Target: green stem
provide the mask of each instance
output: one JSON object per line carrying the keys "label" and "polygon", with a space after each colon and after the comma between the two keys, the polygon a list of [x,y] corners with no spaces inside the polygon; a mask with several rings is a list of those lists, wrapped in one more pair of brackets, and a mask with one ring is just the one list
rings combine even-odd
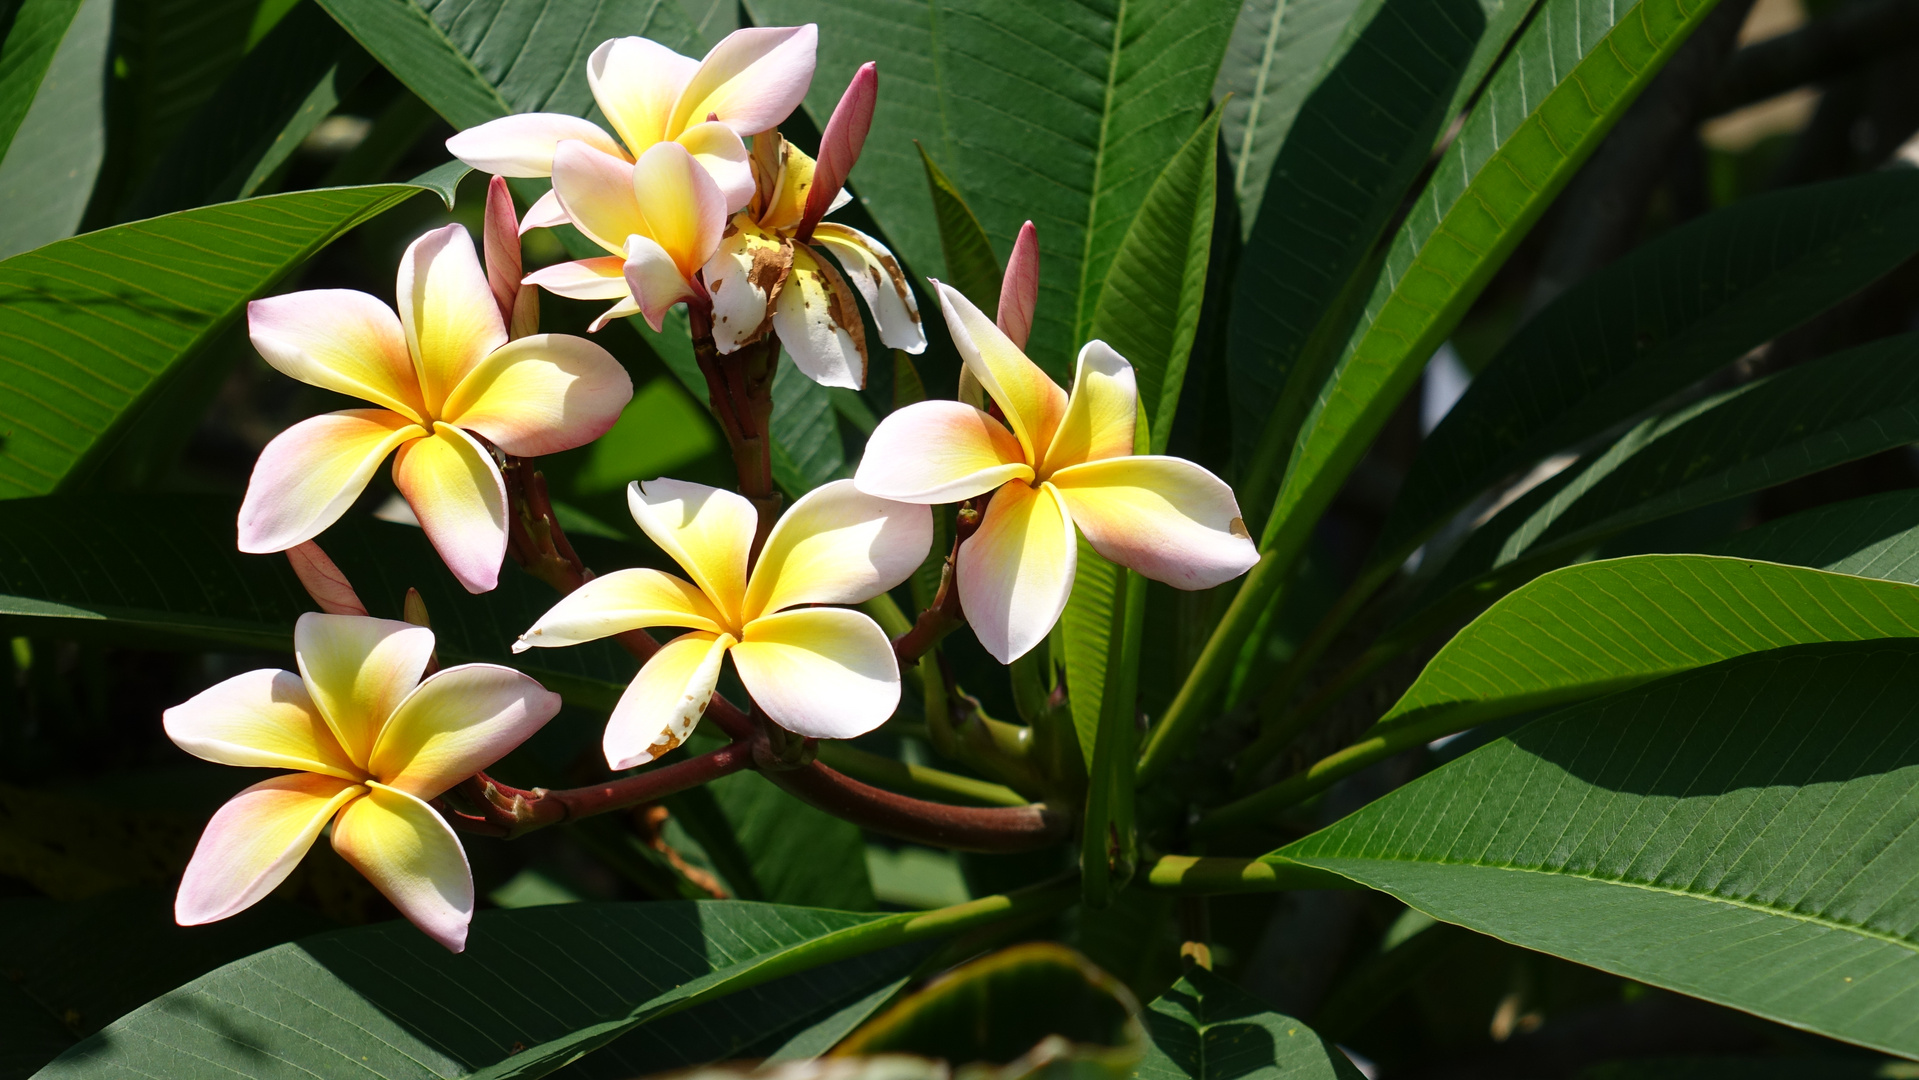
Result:
{"label": "green stem", "polygon": [[1215,835],[1232,828],[1268,822],[1282,811],[1307,800],[1343,778],[1404,751],[1421,746],[1437,738],[1462,731],[1478,722],[1477,718],[1463,719],[1458,713],[1450,713],[1423,723],[1412,723],[1370,736],[1321,759],[1304,771],[1252,795],[1220,807],[1200,818],[1191,828],[1194,837]]}

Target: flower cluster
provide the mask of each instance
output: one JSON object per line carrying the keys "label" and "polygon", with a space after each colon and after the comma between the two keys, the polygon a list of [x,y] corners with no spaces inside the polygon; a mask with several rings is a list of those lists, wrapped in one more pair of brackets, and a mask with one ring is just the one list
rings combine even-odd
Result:
{"label": "flower cluster", "polygon": [[[286,375],[372,403],[300,422],[261,454],[238,517],[241,551],[287,552],[327,613],[302,616],[293,635],[298,672],[261,670],[226,681],[166,713],[167,733],[188,752],[221,763],[295,770],[242,791],[211,821],[180,887],[178,920],[194,924],[233,915],[277,886],[330,823],[333,846],[429,935],[458,951],[474,904],[464,853],[433,801],[522,742],[559,709],[559,699],[514,670],[476,663],[435,672],[430,629],[371,618],[312,540],[346,512],[390,454],[395,484],[454,576],[475,594],[496,587],[514,512],[502,466],[585,444],[610,429],[633,392],[623,367],[585,338],[538,334],[537,287],[568,298],[615,301],[593,324],[637,313],[658,331],[667,310],[683,302],[716,363],[759,341],[785,349],[804,373],[827,386],[862,386],[868,353],[857,296],[888,347],[920,352],[927,342],[909,278],[883,244],[823,216],[847,200],[844,184],[866,138],[877,98],[877,69],[861,67],[826,127],[817,161],[776,130],[805,94],[815,66],[815,27],[742,29],[697,61],[637,37],[603,43],[588,62],[590,88],[616,135],[580,118],[538,113],[507,117],[458,134],[447,145],[460,158],[491,173],[482,262],[458,224],[420,236],[400,260],[396,312],[368,294],[341,290],[297,292],[251,304],[249,331],[262,356]],[[897,587],[928,559],[936,504],[968,503],[980,522],[951,563],[964,618],[990,653],[1009,664],[1046,638],[1068,604],[1081,536],[1104,558],[1180,589],[1206,589],[1244,573],[1258,559],[1228,485],[1191,461],[1136,453],[1137,390],[1131,365],[1103,341],[1085,343],[1070,394],[1023,353],[1039,282],[1035,234],[1028,222],[1008,266],[997,322],[946,284],[931,284],[964,366],[958,401],[927,401],[895,411],[874,430],[853,478],[815,488],[773,521],[779,503],[667,478],[631,483],[628,503],[636,524],[686,575],[630,568],[587,579],[517,638],[514,653],[669,626],[684,631],[650,654],[611,714],[602,745],[611,770],[647,764],[682,745],[707,709],[728,655],[760,718],[804,738],[848,739],[876,729],[897,709],[901,675],[893,641],[857,605]],[[521,273],[520,234],[568,222],[611,254]],[[552,177],[552,190],[517,220],[502,177]]]}

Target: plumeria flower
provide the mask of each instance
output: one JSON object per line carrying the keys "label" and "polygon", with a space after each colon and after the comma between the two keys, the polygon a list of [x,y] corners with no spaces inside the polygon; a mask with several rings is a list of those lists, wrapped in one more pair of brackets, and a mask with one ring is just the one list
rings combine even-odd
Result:
{"label": "plumeria flower", "polygon": [[[877,95],[877,67],[869,62],[858,71],[825,128],[818,162],[785,141],[777,131],[755,135],[752,157],[757,190],[749,207],[733,215],[716,257],[706,264],[703,276],[713,304],[712,330],[718,352],[730,353],[773,330],[803,373],[822,385],[855,388],[865,385],[869,351],[853,294],[856,290],[873,314],[883,345],[916,354],[925,351],[926,340],[911,288],[895,256],[877,240],[851,227],[820,220],[850,200],[843,186],[870,128]],[[850,276],[851,286],[821,251],[831,252]]]}
{"label": "plumeria flower", "polygon": [[566,222],[559,177],[566,167],[556,153],[562,142],[574,141],[596,156],[630,166],[661,142],[677,143],[704,166],[725,194],[728,211],[746,205],[754,190],[743,137],[775,127],[802,101],[815,69],[818,27],[811,24],[797,27],[744,28],[729,35],[698,62],[646,38],[630,37],[605,41],[588,57],[587,74],[590,91],[619,138],[589,121],[560,113],[526,113],[504,117],[459,133],[446,142],[450,152],[478,170],[511,177],[555,177],[555,189],[529,209],[523,229]]}
{"label": "plumeria flower", "polygon": [[599,346],[576,336],[535,334],[510,340],[499,303],[463,226],[451,225],[423,235],[408,247],[398,270],[399,315],[369,294],[348,290],[309,290],[252,302],[248,308],[250,339],[270,365],[303,382],[369,401],[379,407],[350,409],[303,420],[270,442],[256,463],[239,515],[239,550],[251,553],[278,552],[312,539],[345,513],[389,454],[395,454],[393,481],[456,578],[472,593],[494,589],[507,543],[506,493],[499,468],[482,438],[509,455],[538,456],[581,446],[608,431],[631,396],[631,381],[619,363]]}
{"label": "plumeria flower", "polygon": [[462,951],[475,902],[471,875],[462,845],[428,801],[505,755],[557,713],[562,700],[519,671],[484,663],[447,668],[421,681],[434,647],[434,634],[424,627],[369,617],[307,613],[295,625],[297,673],[263,668],[219,683],[164,713],[165,730],[179,747],[207,761],[244,767],[296,770],[246,788],[214,813],[185,871],[174,907],[180,925],[197,925],[229,917],[256,903],[284,881],[330,822],[332,846],[419,928],[453,952]]}
{"label": "plumeria flower", "polygon": [[555,188],[570,222],[611,255],[549,265],[525,279],[556,294],[576,299],[617,301],[590,325],[595,332],[612,319],[640,313],[657,332],[667,311],[683,301],[705,306],[707,293],[699,272],[719,249],[727,218],[727,198],[708,171],[678,143],[660,142],[643,153],[637,163],[628,166],[569,139],[556,150]]}
{"label": "plumeria flower", "polygon": [[765,716],[789,731],[814,738],[851,738],[878,727],[896,710],[900,694],[898,668],[889,638],[872,619],[856,610],[808,605],[860,603],[900,584],[924,561],[933,536],[930,510],[865,496],[846,480],[823,485],[799,499],[776,524],[755,561],[749,558],[758,520],[754,505],[734,492],[681,481],[661,479],[628,487],[629,508],[641,529],[685,570],[691,581],[651,569],[624,569],[595,578],[557,604],[520,637],[513,649],[572,645],[644,627],[687,627],[645,663],[612,713],[603,741],[608,765],[621,770],[656,759],[685,741],[713,695],[723,657],[730,653],[740,680]]}
{"label": "plumeria flower", "polygon": [[983,646],[1005,664],[1043,641],[1065,608],[1076,571],[1076,528],[1103,558],[1187,591],[1208,588],[1241,575],[1258,560],[1230,487],[1209,471],[1182,458],[1133,455],[1138,391],[1130,364],[1102,341],[1090,341],[1080,350],[1072,393],[1065,393],[991,320],[956,290],[936,281],[944,315],[964,364],[1007,422],[963,401],[925,401],[885,417],[870,438],[853,482],[866,494],[904,502],[949,503],[993,493],[977,532],[960,547],[956,569],[962,607]]}

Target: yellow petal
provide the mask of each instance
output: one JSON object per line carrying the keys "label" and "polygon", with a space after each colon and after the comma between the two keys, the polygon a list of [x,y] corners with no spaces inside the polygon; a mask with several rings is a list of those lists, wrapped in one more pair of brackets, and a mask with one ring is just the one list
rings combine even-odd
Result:
{"label": "yellow petal", "polygon": [[488,356],[453,389],[442,412],[447,423],[482,435],[507,454],[529,457],[558,453],[591,442],[611,428],[632,396],[632,383],[624,367],[604,348],[579,336],[537,333],[511,341]]}
{"label": "yellow petal", "polygon": [[636,202],[646,225],[640,232],[658,244],[673,260],[683,278],[690,281],[717,251],[728,217],[726,199],[713,177],[677,142],[661,142],[642,153],[633,168],[632,181]]}
{"label": "yellow petal", "polygon": [[694,483],[663,478],[644,483],[634,482],[628,486],[629,509],[641,529],[688,573],[729,626],[737,626],[746,589],[749,551],[757,529],[757,513],[751,502],[733,492]]}
{"label": "yellow petal", "polygon": [[259,901],[285,880],[338,809],[365,793],[365,788],[341,779],[304,773],[274,777],[246,789],[224,804],[209,822],[184,873],[175,902],[176,921],[187,927],[229,917]]}
{"label": "yellow petal", "polygon": [[989,319],[965,297],[944,283],[935,282],[948,328],[962,358],[987,395],[996,402],[1025,449],[1028,461],[1039,461],[1065,414],[1068,396]]}
{"label": "yellow petal", "polygon": [[932,540],[932,517],[928,507],[887,500],[862,493],[851,480],[839,480],[820,486],[799,499],[779,520],[765,543],[751,576],[741,617],[749,623],[762,615],[802,604],[857,604],[901,584],[925,561]]}
{"label": "yellow petal", "polygon": [[[683,274],[672,255],[649,237],[635,234],[628,237],[623,272],[631,303],[656,333],[662,331],[665,313],[678,303],[696,299],[699,293],[692,279]],[[621,305],[616,305],[597,320],[593,330],[618,313]]]}
{"label": "yellow petal", "polygon": [[1010,663],[1045,639],[1065,608],[1076,573],[1077,541],[1072,524],[1050,483],[1036,488],[1024,483],[1009,483],[994,493],[978,532],[960,547],[956,570],[963,608],[979,642],[1001,663]]}
{"label": "yellow petal", "polygon": [[1016,437],[994,418],[979,409],[953,401],[923,401],[888,414],[871,434],[854,478],[861,491],[886,499],[933,504],[956,502],[988,492],[1011,480],[1031,480],[1035,471],[1023,460],[1023,450]]}
{"label": "yellow petal", "polygon": [[588,84],[596,102],[632,153],[638,156],[663,137],[674,101],[698,67],[698,62],[647,38],[627,37],[605,41],[594,50],[587,63]]}
{"label": "yellow petal", "polygon": [[555,152],[553,168],[553,191],[568,220],[602,248],[624,259],[627,236],[646,233],[647,224],[633,189],[634,164],[592,148],[584,143],[570,140],[561,142]]}
{"label": "yellow petal", "polygon": [[1134,372],[1129,363],[1102,341],[1090,341],[1080,351],[1075,379],[1065,416],[1048,449],[1039,474],[1047,477],[1059,469],[1089,461],[1132,455],[1137,414],[1137,392]]}
{"label": "yellow petal", "polygon": [[571,139],[584,142],[604,152],[617,156],[623,154],[621,147],[611,136],[591,122],[571,115],[551,113],[520,113],[499,118],[458,133],[446,141],[447,150],[478,171],[509,177],[543,177],[551,175],[554,152],[558,142]]}
{"label": "yellow petal", "polygon": [[615,300],[631,295],[624,274],[624,258],[620,256],[604,256],[553,264],[525,276],[522,282],[539,286],[556,295],[582,300]]}
{"label": "yellow petal", "polygon": [[326,414],[297,423],[270,442],[255,464],[238,517],[238,547],[242,552],[263,553],[285,550],[312,539],[340,518],[360,495],[383,460],[399,446],[428,434],[425,429],[400,415],[383,409],[362,409]]}
{"label": "yellow petal", "polygon": [[470,593],[483,593],[495,588],[506,550],[507,534],[505,484],[491,455],[458,427],[438,422],[433,435],[407,443],[396,457],[393,472],[395,484],[414,512],[431,543],[457,579]]}
{"label": "yellow petal", "polygon": [[766,150],[761,152],[761,136],[755,136],[755,155],[765,178],[767,196],[759,210],[759,221],[766,229],[791,230],[799,224],[803,216],[816,165],[815,160],[774,132],[767,140]]}
{"label": "yellow petal", "polygon": [[169,738],[186,751],[207,761],[243,767],[287,769],[320,774],[356,782],[363,778],[327,726],[298,675],[284,670],[260,669],[232,677],[165,711],[162,721]]}
{"label": "yellow petal", "polygon": [[419,422],[427,415],[402,324],[391,308],[366,292],[331,289],[296,292],[248,303],[248,335],[263,358],[276,369],[300,381],[378,404]]}
{"label": "yellow petal", "polygon": [[296,621],[294,645],[297,664],[311,699],[349,761],[363,770],[381,729],[397,707],[418,684],[434,649],[434,635],[429,629],[402,622],[374,618],[305,613]]}
{"label": "yellow petal", "polygon": [[793,244],[793,265],[777,297],[773,328],[802,373],[823,386],[857,389],[864,385],[868,363],[864,330],[851,290],[839,273],[803,245]]}
{"label": "yellow petal", "polygon": [[813,608],[776,613],[748,623],[743,641],[731,650],[742,683],[768,717],[785,729],[814,738],[851,738],[873,730],[886,721],[897,708],[900,692],[897,662],[890,641],[876,623],[863,613],[842,608]]}
{"label": "yellow petal", "polygon": [[669,626],[721,633],[724,618],[695,585],[669,574],[646,568],[629,568],[598,576],[561,600],[516,641],[513,648],[516,653],[531,647],[564,647],[611,636],[630,630]]}
{"label": "yellow petal", "polygon": [[1210,588],[1239,576],[1257,562],[1258,552],[1245,527],[1231,489],[1209,471],[1183,459],[1160,456],[1135,456],[1098,461],[1061,470],[1052,479],[1079,530],[1102,556],[1153,579],[1187,590]]}
{"label": "yellow petal", "polygon": [[748,151],[740,137],[730,126],[714,122],[697,124],[684,131],[675,139],[711,177],[724,199],[725,212],[731,213],[747,206],[754,195],[754,179]]}
{"label": "yellow petal", "polygon": [[611,769],[630,768],[656,759],[682,744],[697,723],[713,694],[723,657],[736,640],[730,635],[694,632],[672,639],[650,658],[626,690],[611,716],[603,738],[603,750]]}
{"label": "yellow petal", "polygon": [[447,822],[423,801],[400,791],[373,783],[364,797],[355,800],[340,812],[331,835],[335,851],[364,876],[416,926],[452,952],[463,951],[474,902],[471,875],[463,848]]}
{"label": "yellow petal", "polygon": [[471,239],[464,226],[454,224],[424,234],[409,245],[399,265],[397,288],[400,316],[419,377],[422,397],[429,414],[437,416],[447,394],[469,371],[508,340],[505,325]]}
{"label": "yellow petal", "polygon": [[379,735],[369,759],[369,770],[379,782],[422,799],[434,799],[467,777],[497,761],[529,737],[560,710],[561,699],[524,674],[498,665],[470,664],[444,669],[427,678],[399,705]]}

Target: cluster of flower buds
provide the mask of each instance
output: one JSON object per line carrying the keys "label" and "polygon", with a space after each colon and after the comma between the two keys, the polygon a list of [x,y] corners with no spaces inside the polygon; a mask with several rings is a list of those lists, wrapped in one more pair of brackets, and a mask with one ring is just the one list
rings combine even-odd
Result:
{"label": "cluster of flower buds", "polygon": [[[218,685],[167,713],[167,731],[184,749],[213,761],[297,770],[244,791],[213,818],[180,888],[178,919],[191,924],[232,915],[277,886],[331,821],[333,844],[416,924],[453,950],[462,947],[474,899],[462,849],[428,802],[509,751],[558,711],[558,698],[509,668],[473,664],[431,674],[432,631],[371,618],[310,541],[345,513],[390,454],[395,484],[456,579],[475,594],[494,589],[508,545],[509,505],[499,457],[534,457],[581,446],[609,430],[633,393],[627,373],[604,349],[578,336],[538,334],[537,287],[574,299],[615,301],[593,324],[637,313],[657,330],[670,307],[686,302],[719,357],[774,337],[804,373],[827,386],[862,386],[868,359],[857,294],[889,347],[919,353],[926,342],[911,284],[892,253],[872,237],[822,218],[848,199],[843,187],[870,129],[878,88],[874,65],[859,68],[827,126],[815,161],[776,130],[804,96],[815,68],[816,27],[741,29],[697,62],[640,37],[605,42],[588,61],[589,85],[618,137],[579,117],[536,113],[507,117],[455,135],[450,150],[493,174],[485,220],[485,268],[461,225],[417,238],[399,263],[396,312],[366,293],[322,289],[257,301],[248,309],[252,341],[271,365],[294,378],[372,403],[297,423],[261,453],[239,515],[240,550],[289,553],[330,614],[303,616],[294,633],[299,673],[259,670]],[[984,515],[954,564],[963,615],[989,653],[1008,664],[1044,640],[1067,606],[1081,535],[1104,558],[1181,589],[1206,589],[1244,573],[1258,558],[1227,484],[1191,461],[1134,453],[1138,396],[1130,363],[1100,340],[1084,344],[1070,394],[1024,354],[1037,297],[1038,243],[1028,222],[1009,261],[996,323],[948,285],[931,283],[964,366],[958,401],[927,401],[893,412],[873,433],[854,477],[814,489],[773,522],[741,494],[664,478],[629,485],[634,521],[687,575],[628,568],[590,580],[541,617],[512,648],[564,646],[658,626],[685,630],[650,656],[614,709],[603,740],[608,767],[630,769],[681,746],[707,708],[728,655],[760,716],[804,738],[851,738],[884,724],[900,700],[900,670],[892,644],[871,617],[848,608],[899,586],[929,555],[933,505],[969,502]],[[611,254],[522,273],[520,234],[568,222]],[[503,177],[552,176],[552,188],[517,223]]]}

